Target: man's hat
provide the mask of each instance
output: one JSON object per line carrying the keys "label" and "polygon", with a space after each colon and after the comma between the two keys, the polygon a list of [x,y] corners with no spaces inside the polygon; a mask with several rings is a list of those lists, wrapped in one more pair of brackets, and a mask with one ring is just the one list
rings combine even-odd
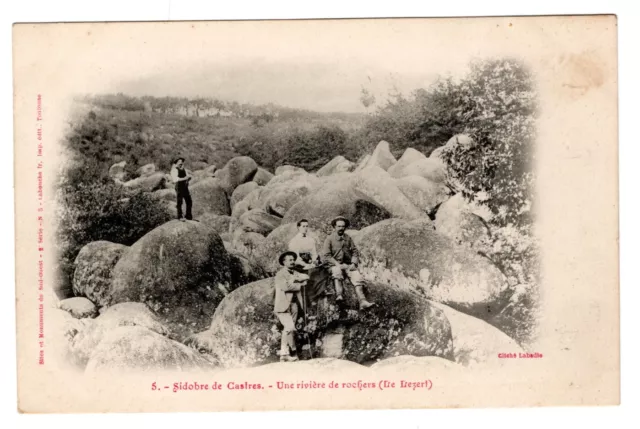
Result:
{"label": "man's hat", "polygon": [[334,228],[337,222],[337,221],[341,220],[345,222],[345,226],[347,229],[350,225],[350,221],[346,218],[341,216],[339,216],[335,218],[331,221],[332,228],[333,226]]}
{"label": "man's hat", "polygon": [[284,251],[279,257],[279,261],[280,265],[284,265],[284,260],[287,255],[292,255],[294,258],[295,261],[297,259],[297,255],[295,252],[289,251]]}

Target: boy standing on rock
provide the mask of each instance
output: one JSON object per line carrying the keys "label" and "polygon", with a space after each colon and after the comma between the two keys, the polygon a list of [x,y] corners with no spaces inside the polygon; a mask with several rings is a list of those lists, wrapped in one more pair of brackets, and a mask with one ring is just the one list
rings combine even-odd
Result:
{"label": "boy standing on rock", "polygon": [[185,219],[182,214],[182,201],[184,200],[186,204],[186,220],[192,220],[192,201],[188,186],[188,184],[192,177],[186,170],[184,167],[184,158],[180,157],[174,161],[171,171],[171,177],[174,183],[177,196],[177,214],[179,220],[184,221]]}
{"label": "boy standing on rock", "polygon": [[363,310],[371,307],[376,304],[367,301],[363,291],[363,279],[361,273],[358,271],[359,253],[351,237],[344,232],[349,225],[349,220],[341,216],[332,220],[331,224],[334,230],[326,239],[323,248],[323,256],[325,263],[329,264],[337,295],[336,301],[343,301],[343,283],[345,275],[350,279],[351,283],[355,286],[355,290],[359,303],[360,309]]}
{"label": "boy standing on rock", "polygon": [[[278,271],[275,277],[275,293],[274,312],[283,326],[281,341],[280,356],[280,361],[289,362],[299,360],[297,356],[297,349],[294,338],[295,326],[298,314],[298,305],[302,302],[301,289],[305,286],[310,276],[294,270],[297,253],[288,251],[281,254],[279,258],[279,263],[284,267]],[[292,350],[294,353],[293,357],[291,354]]]}

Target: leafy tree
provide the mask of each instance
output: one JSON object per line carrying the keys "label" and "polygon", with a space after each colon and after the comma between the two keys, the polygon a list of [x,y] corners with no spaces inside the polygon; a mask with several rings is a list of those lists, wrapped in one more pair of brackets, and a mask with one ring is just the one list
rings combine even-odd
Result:
{"label": "leafy tree", "polygon": [[456,97],[461,102],[455,113],[456,117],[464,121],[464,129],[457,128],[469,134],[476,143],[469,147],[458,145],[444,148],[442,155],[450,174],[462,188],[463,194],[470,198],[481,197],[494,214],[494,223],[503,226],[510,223],[524,226],[531,222],[535,176],[532,166],[536,128],[536,116],[537,108],[533,76],[521,63],[511,59],[500,59],[472,63],[470,74],[456,87]]}

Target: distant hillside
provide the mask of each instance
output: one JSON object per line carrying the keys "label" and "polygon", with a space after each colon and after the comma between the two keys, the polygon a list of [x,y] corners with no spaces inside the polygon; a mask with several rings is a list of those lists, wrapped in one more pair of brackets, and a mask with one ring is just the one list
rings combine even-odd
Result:
{"label": "distant hillside", "polygon": [[147,96],[139,97],[134,97],[119,93],[117,94],[89,95],[78,97],[77,101],[89,103],[101,108],[108,109],[129,111],[150,112],[195,117],[214,117],[257,118],[267,122],[278,119],[283,120],[335,120],[348,122],[361,121],[366,115],[359,113],[329,112],[328,113],[285,107],[271,103],[263,105],[243,104],[233,101],[226,101],[210,98],[160,97]]}
{"label": "distant hillside", "polygon": [[117,94],[78,97],[76,101],[85,113],[73,121],[67,139],[70,150],[88,167],[88,173],[104,177],[112,164],[122,161],[127,161],[127,171],[132,178],[140,166],[151,163],[161,170],[169,171],[171,160],[178,156],[187,157],[187,163],[204,163],[221,167],[234,156],[246,155],[260,161],[261,165],[272,171],[279,165],[290,164],[312,170],[319,168],[337,155],[358,156],[349,145],[350,136],[362,128],[366,118],[359,114],[314,112],[271,105],[259,106],[200,99],[139,97]]}

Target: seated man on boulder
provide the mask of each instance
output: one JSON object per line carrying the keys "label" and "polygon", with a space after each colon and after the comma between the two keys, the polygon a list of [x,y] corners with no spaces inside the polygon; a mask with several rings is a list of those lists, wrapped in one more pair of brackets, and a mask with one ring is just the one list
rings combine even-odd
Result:
{"label": "seated man on boulder", "polygon": [[308,235],[309,223],[307,219],[300,219],[297,223],[298,232],[289,243],[289,250],[296,253],[298,257],[296,261],[296,266],[300,267],[301,269],[308,270],[315,268],[320,264],[319,257],[316,248],[316,242],[312,237]]}
{"label": "seated man on boulder", "polygon": [[359,257],[359,253],[352,239],[345,231],[349,224],[349,220],[341,216],[332,220],[331,224],[334,230],[327,238],[324,243],[323,250],[323,261],[329,265],[334,282],[336,294],[336,301],[343,301],[343,283],[346,275],[354,286],[361,310],[367,309],[374,305],[366,300],[363,290],[363,279],[361,274],[358,270]]}
{"label": "seated man on boulder", "polygon": [[309,279],[308,275],[295,271],[294,268],[297,257],[296,253],[288,251],[281,254],[279,258],[279,263],[284,267],[278,271],[275,277],[275,293],[274,312],[283,326],[281,341],[280,356],[281,361],[289,362],[298,360],[294,334],[296,327],[296,322],[298,315],[298,306],[302,303],[301,290]]}
{"label": "seated man on boulder", "polygon": [[[306,286],[304,297],[305,311],[316,304],[318,299],[324,296],[333,294],[328,285],[331,281],[330,276],[322,266],[316,247],[316,242],[314,238],[309,235],[309,223],[307,219],[302,219],[297,222],[298,234],[289,242],[288,249],[298,255],[296,262],[295,269],[309,275],[310,278]],[[316,316],[312,314],[307,314],[312,321]]]}

